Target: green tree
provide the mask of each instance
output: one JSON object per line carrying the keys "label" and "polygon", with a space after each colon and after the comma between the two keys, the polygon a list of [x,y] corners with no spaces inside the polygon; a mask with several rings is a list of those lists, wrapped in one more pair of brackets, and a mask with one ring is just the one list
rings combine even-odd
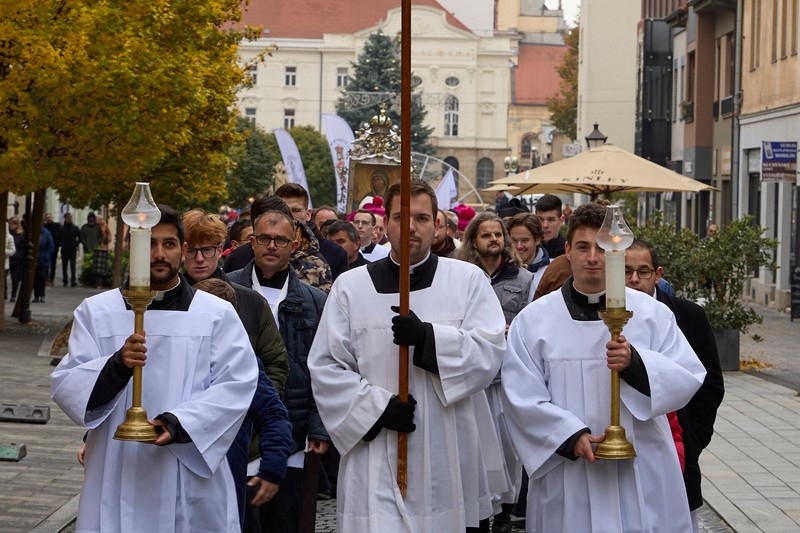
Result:
{"label": "green tree", "polygon": [[[393,100],[399,101],[401,89],[401,79],[399,49],[399,40],[388,36],[379,31],[369,36],[359,57],[357,63],[352,63],[354,74],[348,81],[344,93],[336,103],[337,114],[346,120],[352,129],[357,132],[363,122],[367,122],[379,113],[381,104]],[[427,113],[420,95],[415,93],[412,98],[411,137],[412,150],[427,154],[433,154],[435,150],[428,142],[433,129],[423,124]],[[388,108],[387,113],[394,123],[399,126],[400,120],[395,108]],[[355,101],[366,101],[370,104],[356,108],[351,104]],[[357,93],[359,98],[350,98]]]}
{"label": "green tree", "polygon": [[771,259],[778,241],[763,236],[766,229],[755,224],[751,215],[736,219],[722,226],[714,238],[701,239],[686,227],[677,232],[674,224],[663,224],[663,214],[657,211],[644,226],[634,228],[634,234],[654,246],[658,253],[665,277],[681,297],[702,302],[712,327],[719,331],[730,329],[738,330],[744,333],[751,324],[760,323],[762,318],[755,310],[744,305],[742,298],[746,282],[756,269],[765,268],[774,274],[778,265]]}
{"label": "green tree", "polygon": [[[275,163],[279,160],[273,136],[254,126],[250,121],[243,118],[237,118],[237,129],[243,137],[242,141],[232,146],[229,152],[229,156],[235,163],[234,168],[227,174],[228,201],[234,205],[246,205],[249,199],[257,193],[266,191],[273,183],[273,171]],[[270,141],[273,146],[271,150]]]}
{"label": "green tree", "polygon": [[255,30],[234,31],[226,28],[241,19],[239,0],[212,0],[200,3],[176,3],[165,0],[142,2],[71,0],[0,0],[0,36],[0,189],[23,193],[51,186],[58,190],[63,201],[76,205],[124,205],[136,181],[150,180],[156,200],[179,207],[210,204],[226,197],[224,176],[230,164],[226,150],[235,139],[234,120],[236,91],[246,78],[237,60],[237,47],[242,37],[255,37]]}
{"label": "green tree", "polygon": [[577,135],[577,105],[578,83],[578,68],[580,29],[576,27],[569,30],[563,37],[568,48],[561,64],[556,68],[561,80],[559,86],[559,93],[547,98],[547,107],[551,114],[552,123],[560,131],[568,135],[571,139],[575,139]]}
{"label": "green tree", "polygon": [[323,135],[310,126],[291,127],[288,131],[296,143],[302,159],[313,205],[317,206],[326,205],[335,205],[336,197],[336,181],[334,176],[330,150],[326,140]]}

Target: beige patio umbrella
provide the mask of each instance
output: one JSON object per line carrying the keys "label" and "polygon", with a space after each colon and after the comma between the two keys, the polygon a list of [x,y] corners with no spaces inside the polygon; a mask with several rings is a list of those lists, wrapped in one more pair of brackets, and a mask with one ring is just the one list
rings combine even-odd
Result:
{"label": "beige patio umbrella", "polygon": [[482,189],[482,192],[490,192],[503,191],[516,192],[521,188],[514,185],[500,184],[496,184],[489,187]]}
{"label": "beige patio umbrella", "polygon": [[594,195],[602,194],[606,196],[615,192],[696,192],[717,190],[711,186],[677,173],[626,151],[612,144],[605,144],[569,158],[491,182],[495,185],[513,185],[521,188],[516,194],[547,193],[572,193],[576,192]]}

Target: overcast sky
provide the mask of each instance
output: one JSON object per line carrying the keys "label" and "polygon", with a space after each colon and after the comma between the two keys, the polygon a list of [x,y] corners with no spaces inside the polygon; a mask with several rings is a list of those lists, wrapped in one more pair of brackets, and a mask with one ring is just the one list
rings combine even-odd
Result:
{"label": "overcast sky", "polygon": [[[573,26],[578,12],[578,7],[580,4],[580,0],[562,0],[562,7],[564,11],[564,17],[570,26]],[[546,5],[551,9],[557,8],[558,4],[558,0],[546,0]]]}

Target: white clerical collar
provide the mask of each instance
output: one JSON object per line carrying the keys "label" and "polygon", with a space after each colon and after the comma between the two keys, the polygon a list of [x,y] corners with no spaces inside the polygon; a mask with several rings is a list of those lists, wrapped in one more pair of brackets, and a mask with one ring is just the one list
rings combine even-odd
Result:
{"label": "white clerical collar", "polygon": [[270,307],[277,324],[278,318],[278,308],[281,302],[284,300],[288,293],[288,287],[289,275],[287,275],[283,285],[279,292],[277,297],[274,302],[270,302],[264,293],[265,290],[269,290],[269,288],[261,285],[256,269],[254,264],[251,275],[252,287],[258,291],[267,301],[267,302]]}
{"label": "white clerical collar", "polygon": [[163,301],[164,298],[166,294],[167,293],[175,289],[180,286],[181,280],[180,276],[178,276],[178,280],[176,284],[176,285],[169,289],[165,290],[160,290],[156,291],[156,296],[154,297],[154,301]]}
{"label": "white clerical collar", "polygon": [[579,293],[583,295],[587,298],[588,303],[593,304],[599,303],[601,296],[605,295],[605,290],[597,293],[585,293],[579,290],[575,287],[573,282],[573,288]]}
{"label": "white clerical collar", "polygon": [[[428,252],[424,259],[421,261],[415,264],[410,266],[410,273],[413,274],[415,269],[422,265],[429,259],[430,255],[430,251],[428,251]],[[399,262],[398,262],[393,258],[391,254],[390,253],[389,257],[391,261],[399,267]]]}

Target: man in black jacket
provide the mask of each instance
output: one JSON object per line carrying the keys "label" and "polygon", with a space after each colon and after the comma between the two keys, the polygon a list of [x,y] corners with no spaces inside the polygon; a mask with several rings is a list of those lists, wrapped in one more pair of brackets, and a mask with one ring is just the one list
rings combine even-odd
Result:
{"label": "man in black jacket", "polygon": [[704,383],[686,406],[678,411],[678,419],[681,426],[685,457],[684,479],[694,528],[698,532],[696,510],[703,502],[701,491],[701,473],[699,465],[699,455],[710,442],[717,410],[722,401],[724,393],[724,383],[714,336],[709,321],[702,307],[692,302],[666,294],[656,287],[663,274],[656,251],[645,241],[637,239],[626,252],[626,286],[653,296],[672,310],[678,325],[707,372]]}
{"label": "man in black jacket", "polygon": [[[72,223],[72,216],[69,212],[64,215],[64,223],[58,232],[56,240],[57,248],[61,250],[63,286],[68,287],[68,281],[71,281],[71,287],[77,287],[76,274],[76,265],[77,251],[81,241],[80,229]],[[70,268],[71,278],[68,278],[67,271],[68,263]]]}
{"label": "man in black jacket", "polygon": [[308,354],[315,335],[326,299],[324,292],[300,281],[290,263],[291,256],[299,245],[295,228],[295,220],[284,211],[267,211],[254,219],[254,233],[250,239],[255,257],[242,269],[229,273],[229,280],[253,289],[262,294],[272,308],[289,356],[289,377],[282,397],[288,410],[293,429],[294,442],[285,479],[276,497],[262,507],[262,527],[275,532],[293,532],[298,531],[304,480],[303,471],[306,453],[324,454],[330,445],[331,440],[321,421],[312,392],[307,362]]}
{"label": "man in black jacket", "polygon": [[51,262],[49,271],[48,284],[52,286],[55,277],[58,249],[57,235],[62,225],[56,221],[54,221],[51,213],[46,213],[44,220],[43,227],[49,231],[55,243],[55,250],[51,258]]}

